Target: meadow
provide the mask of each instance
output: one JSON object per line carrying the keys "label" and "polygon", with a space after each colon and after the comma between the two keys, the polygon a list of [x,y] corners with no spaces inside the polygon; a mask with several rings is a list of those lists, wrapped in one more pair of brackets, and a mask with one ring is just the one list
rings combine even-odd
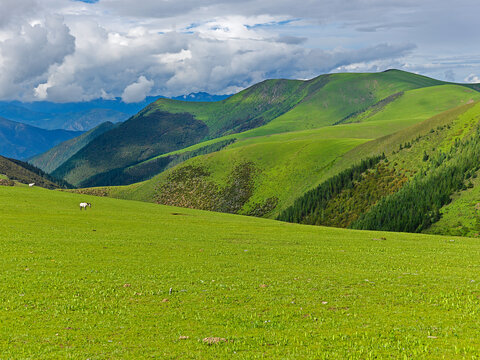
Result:
{"label": "meadow", "polygon": [[[413,234],[357,231],[283,223],[265,219],[184,209],[139,202],[96,197],[28,187],[0,187],[0,277],[0,359],[114,358],[211,359],[273,358],[277,359],[464,358],[479,358],[478,325],[480,310],[479,239]],[[79,211],[79,201],[92,202],[92,209]]]}

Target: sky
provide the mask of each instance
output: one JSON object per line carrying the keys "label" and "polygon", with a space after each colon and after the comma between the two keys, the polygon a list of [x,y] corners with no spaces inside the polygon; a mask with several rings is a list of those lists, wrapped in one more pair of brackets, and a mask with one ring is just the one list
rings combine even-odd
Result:
{"label": "sky", "polygon": [[232,94],[263,80],[272,78],[309,79],[325,73],[340,72],[372,72],[395,68],[417,73],[443,80],[459,82],[480,82],[480,28],[477,24],[480,11],[479,0],[302,0],[62,0],[0,0],[0,100],[71,102],[120,97],[127,103],[139,102],[149,95],[175,96],[203,91],[213,94]]}

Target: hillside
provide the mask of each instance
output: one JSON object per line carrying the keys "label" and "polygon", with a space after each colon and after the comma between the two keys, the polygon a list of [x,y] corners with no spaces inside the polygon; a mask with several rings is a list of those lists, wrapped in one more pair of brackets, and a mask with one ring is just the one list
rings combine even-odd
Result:
{"label": "hillside", "polygon": [[480,103],[476,102],[453,109],[395,135],[370,144],[359,146],[370,146],[370,151],[377,147],[386,153],[386,158],[378,165],[354,173],[344,172],[335,177],[306,194],[296,201],[294,205],[282,213],[279,218],[283,220],[311,224],[350,227],[361,229],[376,229],[415,232],[423,231],[450,234],[478,235],[480,228],[476,220],[477,214],[473,194],[477,192],[476,185],[477,172],[480,168],[480,146],[478,141],[480,132]]}
{"label": "hillside", "polygon": [[[0,232],[3,260],[0,264],[2,279],[0,286],[4,307],[0,313],[2,356],[6,358],[94,358],[106,355],[117,358],[199,358],[206,359],[233,358],[387,358],[474,358],[480,350],[477,340],[478,274],[466,270],[475,265],[480,251],[480,240],[413,234],[357,231],[283,223],[270,220],[185,209],[38,189],[0,187]],[[82,212],[77,208],[80,201],[92,202],[92,208]]]}
{"label": "hillside", "polygon": [[[438,119],[448,117],[447,123],[454,120],[447,115],[430,117],[431,113],[440,112],[452,106],[471,107],[473,98],[480,100],[480,93],[458,86],[447,85],[430,87],[426,89],[407,91],[404,96],[394,101],[402,101],[405,111],[403,115],[397,109],[395,118],[390,118],[388,107],[376,113],[377,117],[371,121],[368,117],[362,122],[354,122],[320,128],[252,138],[240,139],[217,152],[195,157],[169,169],[148,181],[126,187],[107,189],[106,193],[117,197],[150,201],[172,205],[260,216],[274,217],[293,204],[294,200],[334,175],[369,157],[397,151],[400,145],[436,128]],[[434,109],[424,105],[434,98],[437,104]],[[132,167],[132,172],[149,163],[149,161]],[[413,162],[422,162],[423,152]],[[157,159],[168,161],[174,154]],[[441,101],[440,94],[449,94]],[[470,117],[468,121],[472,122],[476,117]],[[235,192],[243,195],[232,196]],[[393,101],[389,106],[396,106]],[[418,170],[415,166],[411,171]]]}
{"label": "hillside", "polygon": [[157,154],[166,153],[172,150],[180,149],[201,141],[208,133],[208,128],[204,123],[195,119],[189,114],[171,114],[163,112],[156,112],[147,115],[143,112],[105,133],[94,139],[52,173],[55,177],[64,179],[73,184],[78,184],[83,180],[107,170],[126,167],[135,163],[152,157]]}
{"label": "hillside", "polygon": [[29,164],[16,160],[7,158],[0,156],[0,186],[11,186],[35,183],[35,186],[43,187],[49,189],[53,189],[69,187],[71,185],[53,178],[39,169]]}
{"label": "hillside", "polygon": [[80,135],[74,138],[61,143],[49,150],[28,160],[29,163],[39,168],[48,173],[51,173],[93,140],[100,135],[110,130],[116,126],[110,122],[106,122],[99,125],[91,130]]}
{"label": "hillside", "polygon": [[[242,139],[279,133],[319,128],[333,125],[341,122],[355,114],[359,113],[393,95],[425,87],[425,93],[411,95],[411,99],[425,95],[430,87],[451,86],[439,81],[421,76],[400,71],[393,70],[381,73],[363,74],[337,74],[323,75],[308,81],[284,80],[271,80],[265,81],[219,102],[185,102],[166,99],[159,99],[123,124],[117,129],[106,133],[89,144],[55,172],[56,176],[64,178],[73,184],[93,186],[111,184],[110,174],[116,176],[126,168],[153,158],[211,139],[227,135],[230,139],[235,138]],[[447,109],[451,102],[457,105],[462,101],[468,101],[477,96],[477,92],[466,87],[452,85],[451,99],[441,104],[431,112],[436,113]],[[172,127],[183,133],[178,143],[169,134],[165,139],[164,134],[171,131]],[[425,118],[430,114],[422,113],[415,119],[409,119],[410,124]],[[407,123],[402,123],[397,129],[405,127]],[[432,96],[437,96],[432,89]],[[151,172],[150,177],[157,173]]]}
{"label": "hillside", "polygon": [[47,130],[12,121],[0,117],[0,155],[20,159],[25,159],[44,152],[58,144],[69,139],[73,138],[82,134],[82,132],[62,130]]}

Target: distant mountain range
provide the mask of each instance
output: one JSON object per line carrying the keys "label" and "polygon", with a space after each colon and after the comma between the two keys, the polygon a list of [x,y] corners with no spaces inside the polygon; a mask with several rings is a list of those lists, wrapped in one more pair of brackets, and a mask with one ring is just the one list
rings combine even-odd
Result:
{"label": "distant mountain range", "polygon": [[204,92],[199,92],[195,93],[191,93],[187,95],[184,95],[170,98],[173,100],[177,100],[195,102],[211,102],[220,101],[226,99],[233,95],[212,95],[208,93]]}
{"label": "distant mountain range", "polygon": [[8,120],[0,117],[0,155],[7,157],[18,159],[27,159],[33,156],[46,151],[60,143],[78,136],[83,133],[79,131],[57,130],[47,130],[21,123]]}
{"label": "distant mountain range", "polygon": [[[86,102],[72,103],[56,103],[43,101],[27,103],[16,101],[0,101],[0,116],[7,119],[46,129],[62,129],[76,131],[87,131],[95,127],[104,122],[109,122],[116,123],[124,121],[144,108],[149,104],[163,96],[156,96],[154,97],[147,97],[144,101],[136,103],[124,103],[121,98],[117,98],[110,100],[98,99]],[[173,99],[195,102],[206,102],[219,101],[228,97],[230,95],[212,95],[205,92],[200,92],[176,97]]]}

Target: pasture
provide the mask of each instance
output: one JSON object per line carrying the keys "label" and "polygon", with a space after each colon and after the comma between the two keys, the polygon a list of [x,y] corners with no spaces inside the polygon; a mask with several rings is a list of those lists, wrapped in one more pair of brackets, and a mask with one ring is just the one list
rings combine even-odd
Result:
{"label": "pasture", "polygon": [[[355,231],[291,224],[262,219],[176,208],[138,202],[88,196],[28,187],[0,187],[0,359],[109,358],[216,359],[273,358],[277,359],[402,358],[479,358],[478,319],[480,313],[480,240],[426,235]],[[82,200],[92,203],[92,209],[80,211],[78,205]],[[208,337],[219,338],[216,345],[203,341]]]}

